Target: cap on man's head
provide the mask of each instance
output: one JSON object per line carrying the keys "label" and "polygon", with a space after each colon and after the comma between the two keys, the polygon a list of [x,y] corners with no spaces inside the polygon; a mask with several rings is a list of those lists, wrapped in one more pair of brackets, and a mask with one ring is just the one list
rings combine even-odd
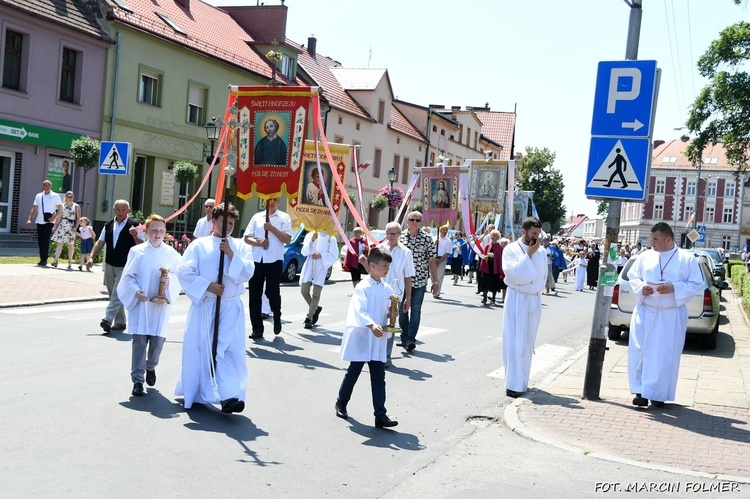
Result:
{"label": "cap on man's head", "polygon": [[550,236],[549,235],[545,235],[544,237],[543,235],[543,241],[548,241],[550,240]]}

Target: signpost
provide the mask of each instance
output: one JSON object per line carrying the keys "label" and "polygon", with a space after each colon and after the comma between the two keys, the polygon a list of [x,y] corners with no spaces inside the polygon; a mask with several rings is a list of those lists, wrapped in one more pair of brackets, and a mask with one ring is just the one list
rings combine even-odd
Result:
{"label": "signpost", "polygon": [[132,156],[132,144],[123,142],[109,142],[101,141],[99,165],[99,174],[116,175],[125,176],[128,172],[129,163]]}

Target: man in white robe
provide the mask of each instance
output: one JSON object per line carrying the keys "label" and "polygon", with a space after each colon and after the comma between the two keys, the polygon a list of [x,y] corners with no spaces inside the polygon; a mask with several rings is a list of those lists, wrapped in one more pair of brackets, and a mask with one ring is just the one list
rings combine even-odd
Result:
{"label": "man in white robe", "polygon": [[319,304],[321,294],[328,271],[339,258],[338,245],[335,237],[329,235],[325,231],[321,232],[308,232],[305,237],[301,252],[306,258],[300,273],[300,285],[301,293],[308,306],[308,311],[304,323],[304,329],[311,329],[317,322],[322,308]]}
{"label": "man in white robe", "polygon": [[196,224],[196,226],[193,234],[194,238],[210,236],[212,233],[212,228],[213,224],[212,213],[215,206],[215,200],[212,198],[208,198],[204,203],[205,217],[201,217]]}
{"label": "man in white robe", "polygon": [[[182,287],[191,302],[183,341],[182,366],[174,395],[184,396],[184,407],[189,410],[194,402],[208,404],[221,403],[223,413],[240,412],[244,409],[247,384],[247,372],[245,342],[245,314],[241,300],[246,284],[253,275],[254,267],[251,248],[240,239],[229,237],[222,238],[224,203],[213,208],[214,230],[212,237],[199,238],[189,245],[177,269],[177,274]],[[214,366],[212,347],[217,296],[221,296],[217,352]],[[226,234],[231,235],[239,215],[234,206],[229,205]],[[222,284],[217,283],[220,254],[224,259]]]}
{"label": "man in white robe", "polygon": [[517,398],[527,390],[535,341],[541,316],[541,296],[547,281],[547,256],[541,245],[541,221],[534,217],[528,217],[522,222],[522,237],[505,247],[503,254],[502,265],[505,276],[504,281],[508,287],[504,308],[503,337],[503,358],[505,367],[506,393],[509,397]]}
{"label": "man in white robe", "polygon": [[653,249],[640,251],[628,274],[630,285],[638,301],[631,318],[628,355],[628,374],[631,393],[635,394],[633,405],[647,407],[649,399],[654,406],[662,407],[665,401],[674,400],[681,356],[685,340],[688,316],[687,304],[695,295],[703,292],[705,285],[697,259],[690,253],[681,250],[675,246],[673,231],[667,223],[659,222],[651,229]]}
{"label": "man in white robe", "polygon": [[[129,327],[132,338],[131,380],[134,384],[131,395],[140,396],[145,394],[143,386],[144,381],[150,386],[154,386],[156,381],[155,369],[159,362],[160,355],[166,338],[171,305],[179,295],[179,282],[174,273],[181,257],[173,248],[163,242],[166,231],[166,223],[160,215],[150,215],[145,222],[146,232],[148,240],[131,248],[117,288],[117,293],[126,310]],[[159,294],[159,288],[163,282],[165,286],[163,296],[169,302],[165,303],[149,301]],[[163,277],[160,268],[168,269],[170,273]]]}
{"label": "man in white robe", "polygon": [[[395,295],[401,296],[401,300],[399,306],[399,312],[408,313],[410,309],[410,305],[412,285],[412,280],[415,274],[412,251],[400,242],[401,228],[398,222],[390,222],[385,226],[386,236],[386,240],[381,246],[389,251],[392,259],[388,274],[385,276],[384,281],[391,286]],[[390,368],[392,351],[394,344],[394,338],[391,334],[387,341],[387,359],[385,365],[386,369]]]}

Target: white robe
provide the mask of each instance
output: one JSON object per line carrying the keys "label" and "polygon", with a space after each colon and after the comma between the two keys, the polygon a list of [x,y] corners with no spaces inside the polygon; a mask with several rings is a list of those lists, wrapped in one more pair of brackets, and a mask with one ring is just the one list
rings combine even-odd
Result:
{"label": "white robe", "polygon": [[[301,253],[306,259],[300,273],[300,284],[311,282],[315,285],[324,286],[327,272],[339,258],[339,254],[337,242],[335,237],[328,235],[325,231],[318,234],[318,238],[314,241],[312,240],[313,232],[306,234],[301,251]],[[321,259],[314,259],[310,256],[314,253],[321,253]]]}
{"label": "white robe", "polygon": [[[127,312],[128,331],[132,334],[141,335],[166,336],[166,332],[171,306],[179,295],[180,286],[176,273],[181,257],[171,246],[163,243],[155,249],[148,241],[131,248],[117,288],[117,294]],[[140,290],[150,299],[157,295],[161,276],[160,268],[171,269],[169,274],[170,280],[169,285],[165,287],[164,295],[169,300],[170,304],[157,304],[150,301],[143,302],[137,299],[136,292]]]}
{"label": "white robe", "polygon": [[182,367],[175,391],[176,396],[184,395],[184,408],[189,409],[194,402],[210,404],[236,397],[244,401],[246,396],[247,376],[245,341],[245,308],[241,299],[245,291],[245,285],[253,275],[254,267],[251,247],[241,239],[229,238],[234,254],[231,260],[225,255],[223,280],[224,290],[221,300],[215,378],[211,376],[212,352],[216,295],[208,291],[208,286],[218,278],[220,237],[210,236],[197,239],[189,245],[177,269],[179,280],[191,303],[188,313],[183,342]]}
{"label": "white robe", "polygon": [[[639,393],[645,398],[662,402],[674,400],[678,378],[680,358],[684,345],[688,318],[687,303],[696,295],[702,293],[705,285],[698,262],[693,254],[675,248],[665,252],[650,250],[642,251],[628,272],[630,286],[639,300],[631,317],[628,358],[628,374],[631,393]],[[647,297],[643,295],[643,288],[649,283],[672,282],[675,293],[665,294],[656,294]],[[659,271],[663,267],[663,276]],[[676,249],[674,256],[668,260]]]}
{"label": "white robe", "polygon": [[576,275],[575,290],[583,290],[586,282],[588,261],[583,257],[577,257],[576,264]]}
{"label": "white robe", "polygon": [[394,295],[392,288],[383,281],[378,282],[368,275],[360,281],[354,290],[349,307],[341,345],[340,356],[341,360],[365,362],[373,361],[386,362],[387,339],[392,335],[386,332],[381,338],[376,337],[367,326],[371,324],[377,324],[384,326],[388,324],[388,311],[391,303],[390,296]]}
{"label": "white robe", "polygon": [[528,387],[533,351],[541,314],[541,294],[544,290],[547,279],[547,257],[542,247],[538,249],[530,259],[528,255],[528,246],[519,241],[507,245],[503,252],[502,266],[505,276],[504,280],[508,287],[504,308],[503,337],[503,357],[505,368],[506,389],[524,393]]}
{"label": "white robe", "polygon": [[213,226],[213,220],[209,220],[205,217],[201,217],[196,224],[196,227],[193,234],[195,238],[204,237],[211,235]]}

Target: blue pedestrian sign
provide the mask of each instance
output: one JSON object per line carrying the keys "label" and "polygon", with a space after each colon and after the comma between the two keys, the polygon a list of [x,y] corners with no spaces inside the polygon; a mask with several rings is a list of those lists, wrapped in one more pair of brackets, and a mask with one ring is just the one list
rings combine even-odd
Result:
{"label": "blue pedestrian sign", "polygon": [[696,230],[700,237],[695,241],[701,243],[706,243],[707,227],[704,225],[697,225]]}
{"label": "blue pedestrian sign", "polygon": [[102,141],[100,147],[99,170],[99,174],[122,175],[127,175],[129,162],[131,156],[132,144],[123,142],[106,142]]}
{"label": "blue pedestrian sign", "polygon": [[603,61],[599,63],[596,83],[592,129],[591,134],[595,136],[639,137],[651,137],[656,105],[659,74],[655,61],[627,60],[629,61]]}
{"label": "blue pedestrian sign", "polygon": [[634,139],[611,137],[592,137],[591,142],[585,192],[586,196],[593,199],[602,198],[612,198],[636,201],[645,200],[646,194],[647,178],[651,155],[651,143],[649,138],[642,138]]}

